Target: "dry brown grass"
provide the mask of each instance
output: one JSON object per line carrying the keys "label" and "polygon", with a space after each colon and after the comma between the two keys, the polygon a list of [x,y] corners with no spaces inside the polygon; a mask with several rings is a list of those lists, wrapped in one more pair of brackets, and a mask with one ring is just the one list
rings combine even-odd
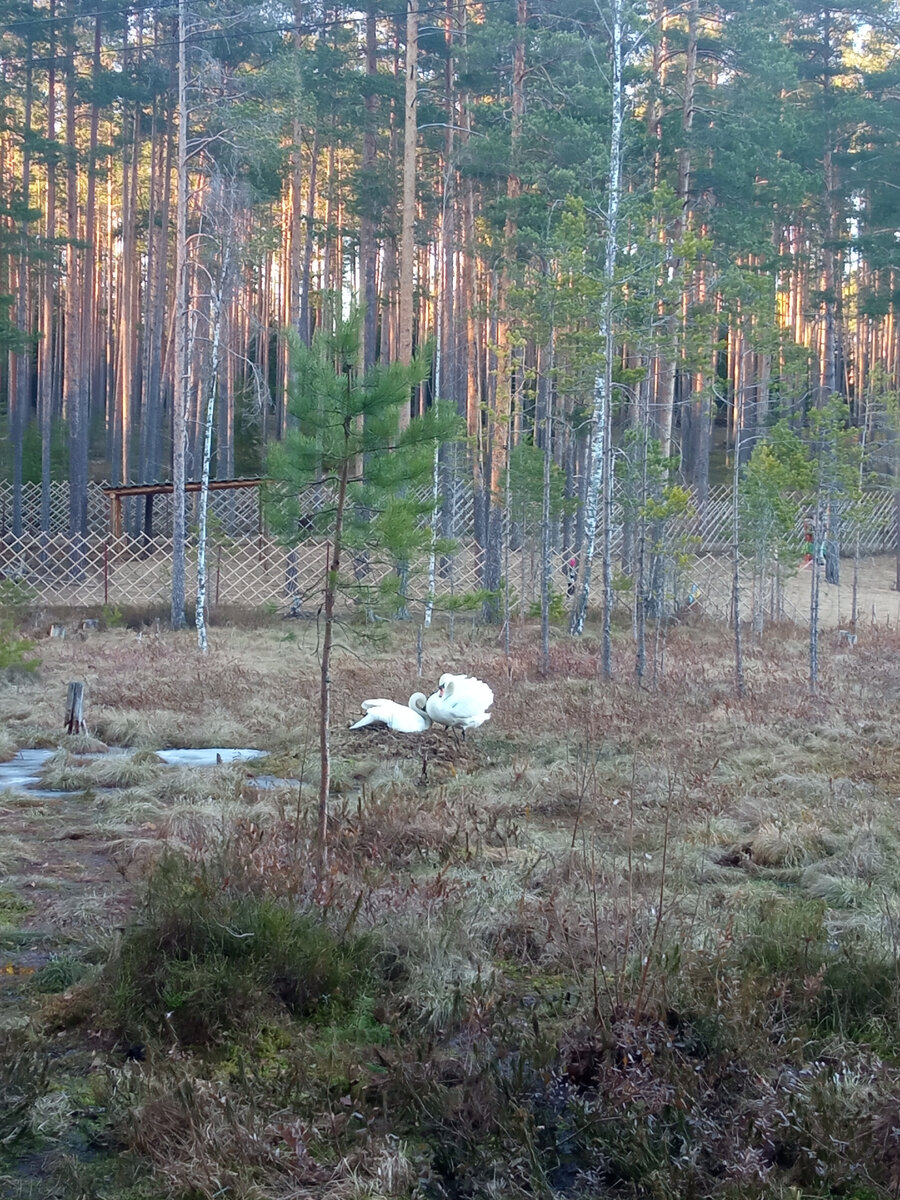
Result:
{"label": "dry brown grass", "polygon": [[[543,1053],[557,1055],[556,1032],[577,1022],[605,1022],[605,1048],[588,1056],[615,1093],[640,1086],[615,1060],[629,1037],[648,1057],[672,1011],[739,1013],[747,1033],[728,1035],[762,1079],[783,1031],[778,1014],[789,1003],[754,980],[773,914],[814,913],[848,955],[859,938],[889,959],[900,940],[900,752],[900,693],[893,668],[900,645],[896,632],[863,633],[853,653],[823,653],[820,693],[808,696],[804,643],[794,632],[773,630],[747,650],[748,697],[735,700],[728,637],[705,626],[670,631],[658,686],[635,686],[630,643],[617,637],[615,682],[598,679],[596,643],[556,640],[550,677],[540,678],[534,629],[514,627],[509,661],[491,630],[449,643],[441,629],[427,635],[421,680],[408,629],[393,630],[379,647],[347,635],[334,672],[334,781],[329,813],[330,869],[321,889],[311,873],[317,778],[315,629],[278,624],[251,632],[216,629],[209,658],[198,657],[190,634],[143,637],[123,630],[44,646],[41,676],[0,690],[0,715],[10,743],[62,746],[44,781],[89,790],[81,808],[0,798],[6,817],[0,859],[35,899],[34,922],[100,944],[162,852],[173,848],[199,867],[220,862],[230,883],[253,895],[324,909],[337,925],[375,936],[387,984],[380,1020],[397,1042],[385,1059],[402,1110],[401,1078],[433,1080],[429,1103],[446,1103],[446,1137],[455,1138],[466,1106],[451,1100],[453,1070],[466,1074],[502,1028],[513,1041],[532,1037],[530,1012],[547,1032]],[[381,1114],[374,1052],[330,1047],[329,1083],[307,1081],[310,1109],[369,1112],[366,1133],[319,1127],[293,1093],[282,1123],[201,1063],[109,1075],[133,1145],[170,1184],[205,1196],[226,1185],[236,1195],[407,1195],[415,1156]],[[421,737],[347,729],[364,698],[429,690],[444,670],[467,671],[488,680],[495,693],[494,719],[461,744],[436,729]],[[246,765],[191,771],[164,767],[149,756],[81,760],[96,747],[59,738],[66,680],[85,678],[89,729],[114,746],[244,745],[270,752],[261,769],[304,782],[262,789]],[[797,1006],[815,1007],[818,965],[794,980]],[[403,1057],[414,1045],[439,1057],[413,1068]],[[769,1116],[764,1088],[752,1102]],[[35,1116],[65,1120],[51,1105]],[[748,956],[735,966],[741,936]]]}

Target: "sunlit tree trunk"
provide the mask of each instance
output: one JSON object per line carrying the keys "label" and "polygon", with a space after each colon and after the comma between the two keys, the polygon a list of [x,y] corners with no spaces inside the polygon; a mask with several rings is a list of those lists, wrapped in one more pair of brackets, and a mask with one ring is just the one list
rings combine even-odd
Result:
{"label": "sunlit tree trunk", "polygon": [[[12,444],[13,485],[12,532],[14,537],[21,537],[23,530],[23,443],[30,405],[31,367],[30,348],[26,342],[16,358],[15,369],[15,383],[10,393],[10,432]],[[22,152],[21,198],[23,210],[19,226],[20,247],[17,266],[16,321],[19,330],[24,333],[28,332],[30,277],[28,245],[29,235],[29,213],[31,198],[31,164],[30,141],[25,139]],[[26,45],[26,63],[24,109],[24,128],[30,132],[32,117],[32,93],[33,77],[32,46],[29,38]]]}
{"label": "sunlit tree trunk", "polygon": [[178,40],[179,48],[178,83],[178,173],[176,211],[176,279],[174,376],[172,414],[173,537],[171,622],[174,630],[182,629],[185,623],[186,505],[185,501],[187,430],[186,422],[189,398],[189,316],[187,254],[188,124],[187,99],[186,0],[179,0]]}
{"label": "sunlit tree trunk", "polygon": [[[65,64],[66,86],[66,267],[64,345],[65,370],[64,383],[64,403],[69,432],[69,513],[70,533],[87,534],[88,430],[87,406],[88,400],[85,373],[89,366],[84,349],[82,276],[86,282],[90,269],[89,264],[82,269],[85,258],[79,250],[77,133],[76,124],[76,96],[78,84],[75,62],[76,31],[74,16],[68,29]],[[99,18],[97,18],[97,36],[99,40]]]}
{"label": "sunlit tree trunk", "polygon": [[[38,414],[41,442],[41,532],[49,532],[51,519],[51,453],[52,423],[56,377],[55,366],[56,329],[55,290],[54,284],[57,273],[55,255],[45,261],[42,275],[41,326],[43,335],[39,350],[38,387]],[[56,43],[53,23],[55,16],[55,0],[50,0],[49,9],[50,26],[47,95],[47,140],[49,145],[56,141],[56,76],[55,65]],[[48,247],[53,247],[56,237],[56,193],[57,183],[55,158],[51,153],[47,163],[47,196],[45,214],[45,234]]]}
{"label": "sunlit tree trunk", "polygon": [[[141,473],[144,482],[159,478],[162,423],[163,390],[165,375],[163,359],[166,333],[167,260],[169,219],[171,208],[173,138],[170,130],[174,125],[172,108],[164,101],[162,125],[164,132],[155,155],[156,173],[151,212],[147,274],[147,326],[145,334],[145,357],[143,393],[143,418],[141,424]],[[177,63],[171,74],[172,84],[177,81]]]}
{"label": "sunlit tree trunk", "polygon": [[590,470],[586,497],[581,572],[581,585],[571,618],[571,633],[578,635],[583,633],[590,594],[595,540],[603,507],[603,539],[604,607],[602,653],[603,673],[608,679],[612,674],[611,646],[612,573],[610,524],[612,491],[611,466],[611,420],[612,378],[615,349],[614,323],[615,311],[615,274],[618,246],[618,233],[622,167],[622,137],[624,117],[623,70],[623,0],[612,0],[609,12],[611,38],[612,108],[607,197],[606,243],[602,278],[604,289],[601,304],[600,338],[603,356],[602,366],[595,376],[591,419]]}
{"label": "sunlit tree trunk", "polygon": [[[413,320],[416,196],[418,54],[418,0],[407,0],[403,159],[399,283],[399,320],[397,358],[404,365],[410,364],[413,348]],[[408,412],[403,423],[408,423]]]}
{"label": "sunlit tree trunk", "polygon": [[[362,360],[364,370],[369,370],[376,361],[376,340],[378,316],[376,274],[377,261],[373,199],[367,198],[360,222],[360,264],[361,286],[364,307]],[[370,0],[366,18],[366,71],[367,81],[372,90],[366,94],[362,165],[367,188],[371,191],[373,184],[372,176],[377,159],[376,122],[379,105],[374,89],[377,72],[377,60],[376,21],[374,0]]]}
{"label": "sunlit tree trunk", "polygon": [[319,131],[317,126],[310,151],[310,162],[307,185],[306,224],[300,299],[299,335],[304,344],[309,345],[311,340],[313,327],[311,298],[312,282],[312,263],[315,233],[314,227],[317,196],[317,183],[319,152]]}

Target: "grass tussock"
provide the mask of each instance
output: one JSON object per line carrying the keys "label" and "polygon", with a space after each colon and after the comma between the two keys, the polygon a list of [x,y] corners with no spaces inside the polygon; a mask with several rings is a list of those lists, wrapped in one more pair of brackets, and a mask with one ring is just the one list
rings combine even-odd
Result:
{"label": "grass tussock", "polygon": [[125,755],[121,754],[88,758],[62,750],[46,761],[41,770],[40,777],[42,787],[48,790],[80,792],[95,788],[125,788],[134,787],[153,779],[161,766],[160,760],[154,755]]}
{"label": "grass tussock", "polygon": [[198,867],[174,855],[164,858],[155,869],[140,923],[126,931],[104,978],[113,1022],[130,1036],[171,1034],[178,1042],[193,1045],[211,1043],[265,1011],[282,1009],[297,1019],[323,1019],[352,1005],[366,981],[369,951],[364,940],[336,935],[316,914],[299,912],[273,899],[233,888],[228,878],[207,867]]}

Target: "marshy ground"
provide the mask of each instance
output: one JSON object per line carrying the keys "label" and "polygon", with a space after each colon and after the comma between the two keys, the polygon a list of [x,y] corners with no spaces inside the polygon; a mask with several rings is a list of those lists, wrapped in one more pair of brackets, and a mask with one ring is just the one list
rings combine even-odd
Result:
{"label": "marshy ground", "polygon": [[[509,657],[496,629],[428,632],[419,679],[413,628],[391,628],[378,643],[348,628],[334,672],[334,769],[328,872],[318,885],[311,869],[318,765],[316,629],[308,623],[276,621],[253,630],[214,628],[209,657],[197,656],[193,635],[119,629],[39,643],[40,671],[0,685],[1,748],[51,747],[40,787],[63,795],[0,794],[0,1198],[155,1200],[420,1197],[882,1197],[900,1186],[900,633],[863,627],[854,648],[823,634],[820,690],[809,697],[805,632],[774,629],[747,645],[747,696],[736,700],[728,631],[702,624],[669,630],[656,679],[635,685],[630,629],[616,630],[616,682],[599,681],[597,641],[555,636],[549,677],[540,677],[534,625],[513,625]],[[418,736],[349,729],[363,698],[429,691],[443,670],[469,671],[491,683],[495,717],[460,745],[441,731]],[[252,746],[268,752],[259,762],[185,769],[164,765],[154,751],[170,746]],[[85,680],[90,738],[60,737],[67,679]]]}

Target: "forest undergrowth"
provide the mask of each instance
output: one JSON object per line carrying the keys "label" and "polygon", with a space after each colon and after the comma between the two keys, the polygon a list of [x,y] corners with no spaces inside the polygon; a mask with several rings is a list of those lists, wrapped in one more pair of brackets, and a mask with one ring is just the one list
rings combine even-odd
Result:
{"label": "forest undergrowth", "polygon": [[[414,629],[391,629],[379,644],[347,629],[336,667],[328,876],[315,880],[312,855],[318,775],[316,630],[279,623],[253,630],[214,628],[209,657],[198,657],[191,636],[116,629],[75,640],[39,642],[37,675],[14,675],[0,686],[1,748],[51,747],[41,785],[62,795],[0,792],[0,1198],[144,1200],[549,1197],[888,1197],[900,1190],[900,685],[897,631],[865,631],[853,648],[824,640],[818,695],[809,696],[803,633],[778,628],[746,646],[746,698],[736,701],[728,631],[702,624],[670,631],[655,686],[634,683],[630,629],[615,630],[615,682],[599,680],[597,642],[557,637],[546,677],[540,676],[536,630],[514,625],[508,658],[496,630],[428,631],[418,678]],[[479,674],[495,691],[494,719],[461,742],[438,730],[417,736],[348,728],[363,698],[430,690],[447,669]],[[170,746],[259,747],[265,760],[192,769],[166,767],[153,751]],[[86,680],[89,737],[60,737],[66,679]]]}

